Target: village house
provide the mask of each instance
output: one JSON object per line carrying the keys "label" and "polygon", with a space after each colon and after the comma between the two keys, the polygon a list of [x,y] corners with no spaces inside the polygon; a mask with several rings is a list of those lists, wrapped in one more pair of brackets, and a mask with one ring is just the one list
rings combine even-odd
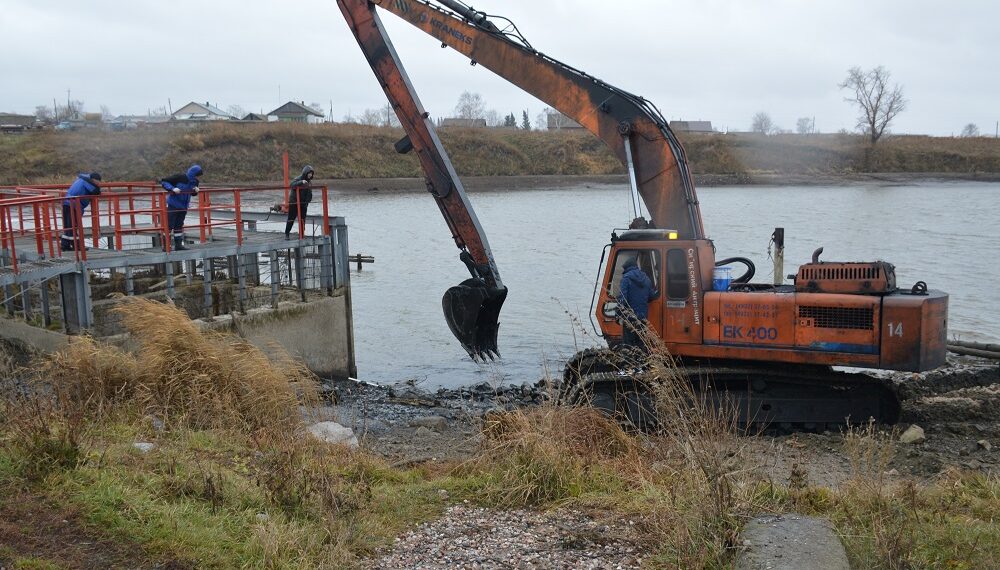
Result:
{"label": "village house", "polygon": [[268,113],[268,117],[275,117],[275,120],[283,122],[294,122],[314,124],[323,122],[325,115],[321,112],[306,105],[302,102],[290,101]]}
{"label": "village house", "polygon": [[190,102],[172,113],[171,117],[175,120],[182,121],[196,121],[237,120],[232,115],[208,103],[204,103]]}
{"label": "village house", "polygon": [[246,122],[266,122],[269,120],[267,116],[262,114],[250,112],[240,120]]}
{"label": "village house", "polygon": [[35,124],[35,117],[31,115],[22,115],[10,113],[0,113],[0,131],[5,132],[17,132],[33,128]]}
{"label": "village house", "polygon": [[711,121],[692,121],[674,120],[669,123],[670,129],[676,133],[712,134],[717,132],[712,126]]}

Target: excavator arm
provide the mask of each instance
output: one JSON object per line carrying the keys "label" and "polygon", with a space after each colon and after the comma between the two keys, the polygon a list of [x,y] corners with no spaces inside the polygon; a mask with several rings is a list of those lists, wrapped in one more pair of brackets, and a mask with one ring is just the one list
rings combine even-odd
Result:
{"label": "excavator arm", "polygon": [[396,150],[401,153],[416,152],[425,175],[427,188],[434,198],[461,252],[460,257],[472,276],[457,286],[448,289],[442,300],[445,317],[450,329],[471,357],[477,360],[498,356],[497,338],[499,313],[507,294],[494,260],[488,241],[464,189],[434,129],[432,121],[424,109],[372,4],[364,0],[338,0],[341,10],[404,128],[407,136],[396,144]]}
{"label": "excavator arm", "polygon": [[442,303],[451,330],[473,357],[496,355],[497,316],[506,294],[483,230],[425,110],[420,103],[376,11],[376,7],[389,11],[469,58],[473,65],[480,64],[566,115],[603,140],[627,168],[633,192],[633,209],[640,218],[644,202],[655,226],[677,231],[681,239],[703,239],[704,231],[699,206],[684,150],[659,112],[651,103],[536,51],[508,20],[502,29],[493,22],[503,20],[472,9],[457,0],[437,0],[437,4],[422,0],[338,0],[338,4],[408,136],[395,145],[400,152],[416,151],[427,180],[428,189],[435,198],[472,277],[446,293]]}

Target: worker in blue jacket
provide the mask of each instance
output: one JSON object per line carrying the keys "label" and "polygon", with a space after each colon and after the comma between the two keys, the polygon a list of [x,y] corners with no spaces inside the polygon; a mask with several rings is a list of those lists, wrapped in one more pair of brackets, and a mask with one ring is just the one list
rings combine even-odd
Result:
{"label": "worker in blue jacket", "polygon": [[175,250],[186,250],[184,243],[184,222],[192,196],[197,196],[199,189],[199,178],[204,172],[200,165],[194,164],[184,174],[176,174],[162,179],[158,182],[168,192],[167,203],[168,228],[172,235]]}
{"label": "worker in blue jacket", "polygon": [[659,294],[648,276],[638,266],[635,260],[631,259],[624,264],[624,270],[620,286],[620,292],[618,298],[619,312],[623,319],[623,333],[622,344],[639,348],[645,350],[645,345],[639,332],[643,330],[648,314],[648,306],[650,302],[657,298]]}
{"label": "worker in blue jacket", "polygon": [[[91,200],[85,197],[99,195],[101,191],[99,183],[102,179],[100,173],[96,172],[80,173],[75,181],[70,186],[62,206],[63,232],[60,242],[62,250],[67,251],[75,250],[74,230],[78,221],[82,222],[84,212],[89,205]],[[82,248],[83,236],[81,233],[79,240]]]}

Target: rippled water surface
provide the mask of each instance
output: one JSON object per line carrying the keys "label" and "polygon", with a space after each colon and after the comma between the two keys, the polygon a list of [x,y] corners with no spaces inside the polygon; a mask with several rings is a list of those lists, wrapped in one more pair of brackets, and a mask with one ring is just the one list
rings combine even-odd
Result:
{"label": "rippled water surface", "polygon": [[[616,185],[583,185],[571,188],[476,192],[471,197],[490,241],[503,278],[510,291],[501,316],[500,347],[504,359],[498,364],[482,367],[471,362],[447,329],[439,303],[445,289],[468,277],[433,199],[423,193],[341,195],[333,198],[331,211],[348,219],[351,253],[374,255],[377,262],[352,275],[358,370],[362,379],[386,383],[414,378],[425,382],[425,387],[454,386],[485,381],[537,381],[546,365],[555,372],[578,345],[596,344],[588,314],[601,251],[614,227],[622,227],[629,218],[627,189]],[[901,287],[919,280],[950,293],[950,335],[970,340],[1000,339],[1000,268],[1000,183],[924,183],[915,185],[828,187],[723,187],[699,189],[706,231],[716,244],[719,258],[737,255],[749,257],[758,265],[758,280],[770,281],[771,265],[766,250],[773,227],[786,227],[786,273],[792,273],[821,245],[826,260],[886,260],[895,264]]]}

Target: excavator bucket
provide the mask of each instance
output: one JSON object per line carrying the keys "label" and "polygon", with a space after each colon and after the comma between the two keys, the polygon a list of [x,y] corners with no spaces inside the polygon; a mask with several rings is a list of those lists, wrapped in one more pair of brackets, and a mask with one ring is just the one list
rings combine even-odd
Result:
{"label": "excavator bucket", "polygon": [[446,321],[452,332],[473,359],[479,361],[492,360],[499,357],[497,342],[499,312],[507,296],[507,289],[488,286],[483,280],[472,278],[448,289],[443,296],[442,304]]}

